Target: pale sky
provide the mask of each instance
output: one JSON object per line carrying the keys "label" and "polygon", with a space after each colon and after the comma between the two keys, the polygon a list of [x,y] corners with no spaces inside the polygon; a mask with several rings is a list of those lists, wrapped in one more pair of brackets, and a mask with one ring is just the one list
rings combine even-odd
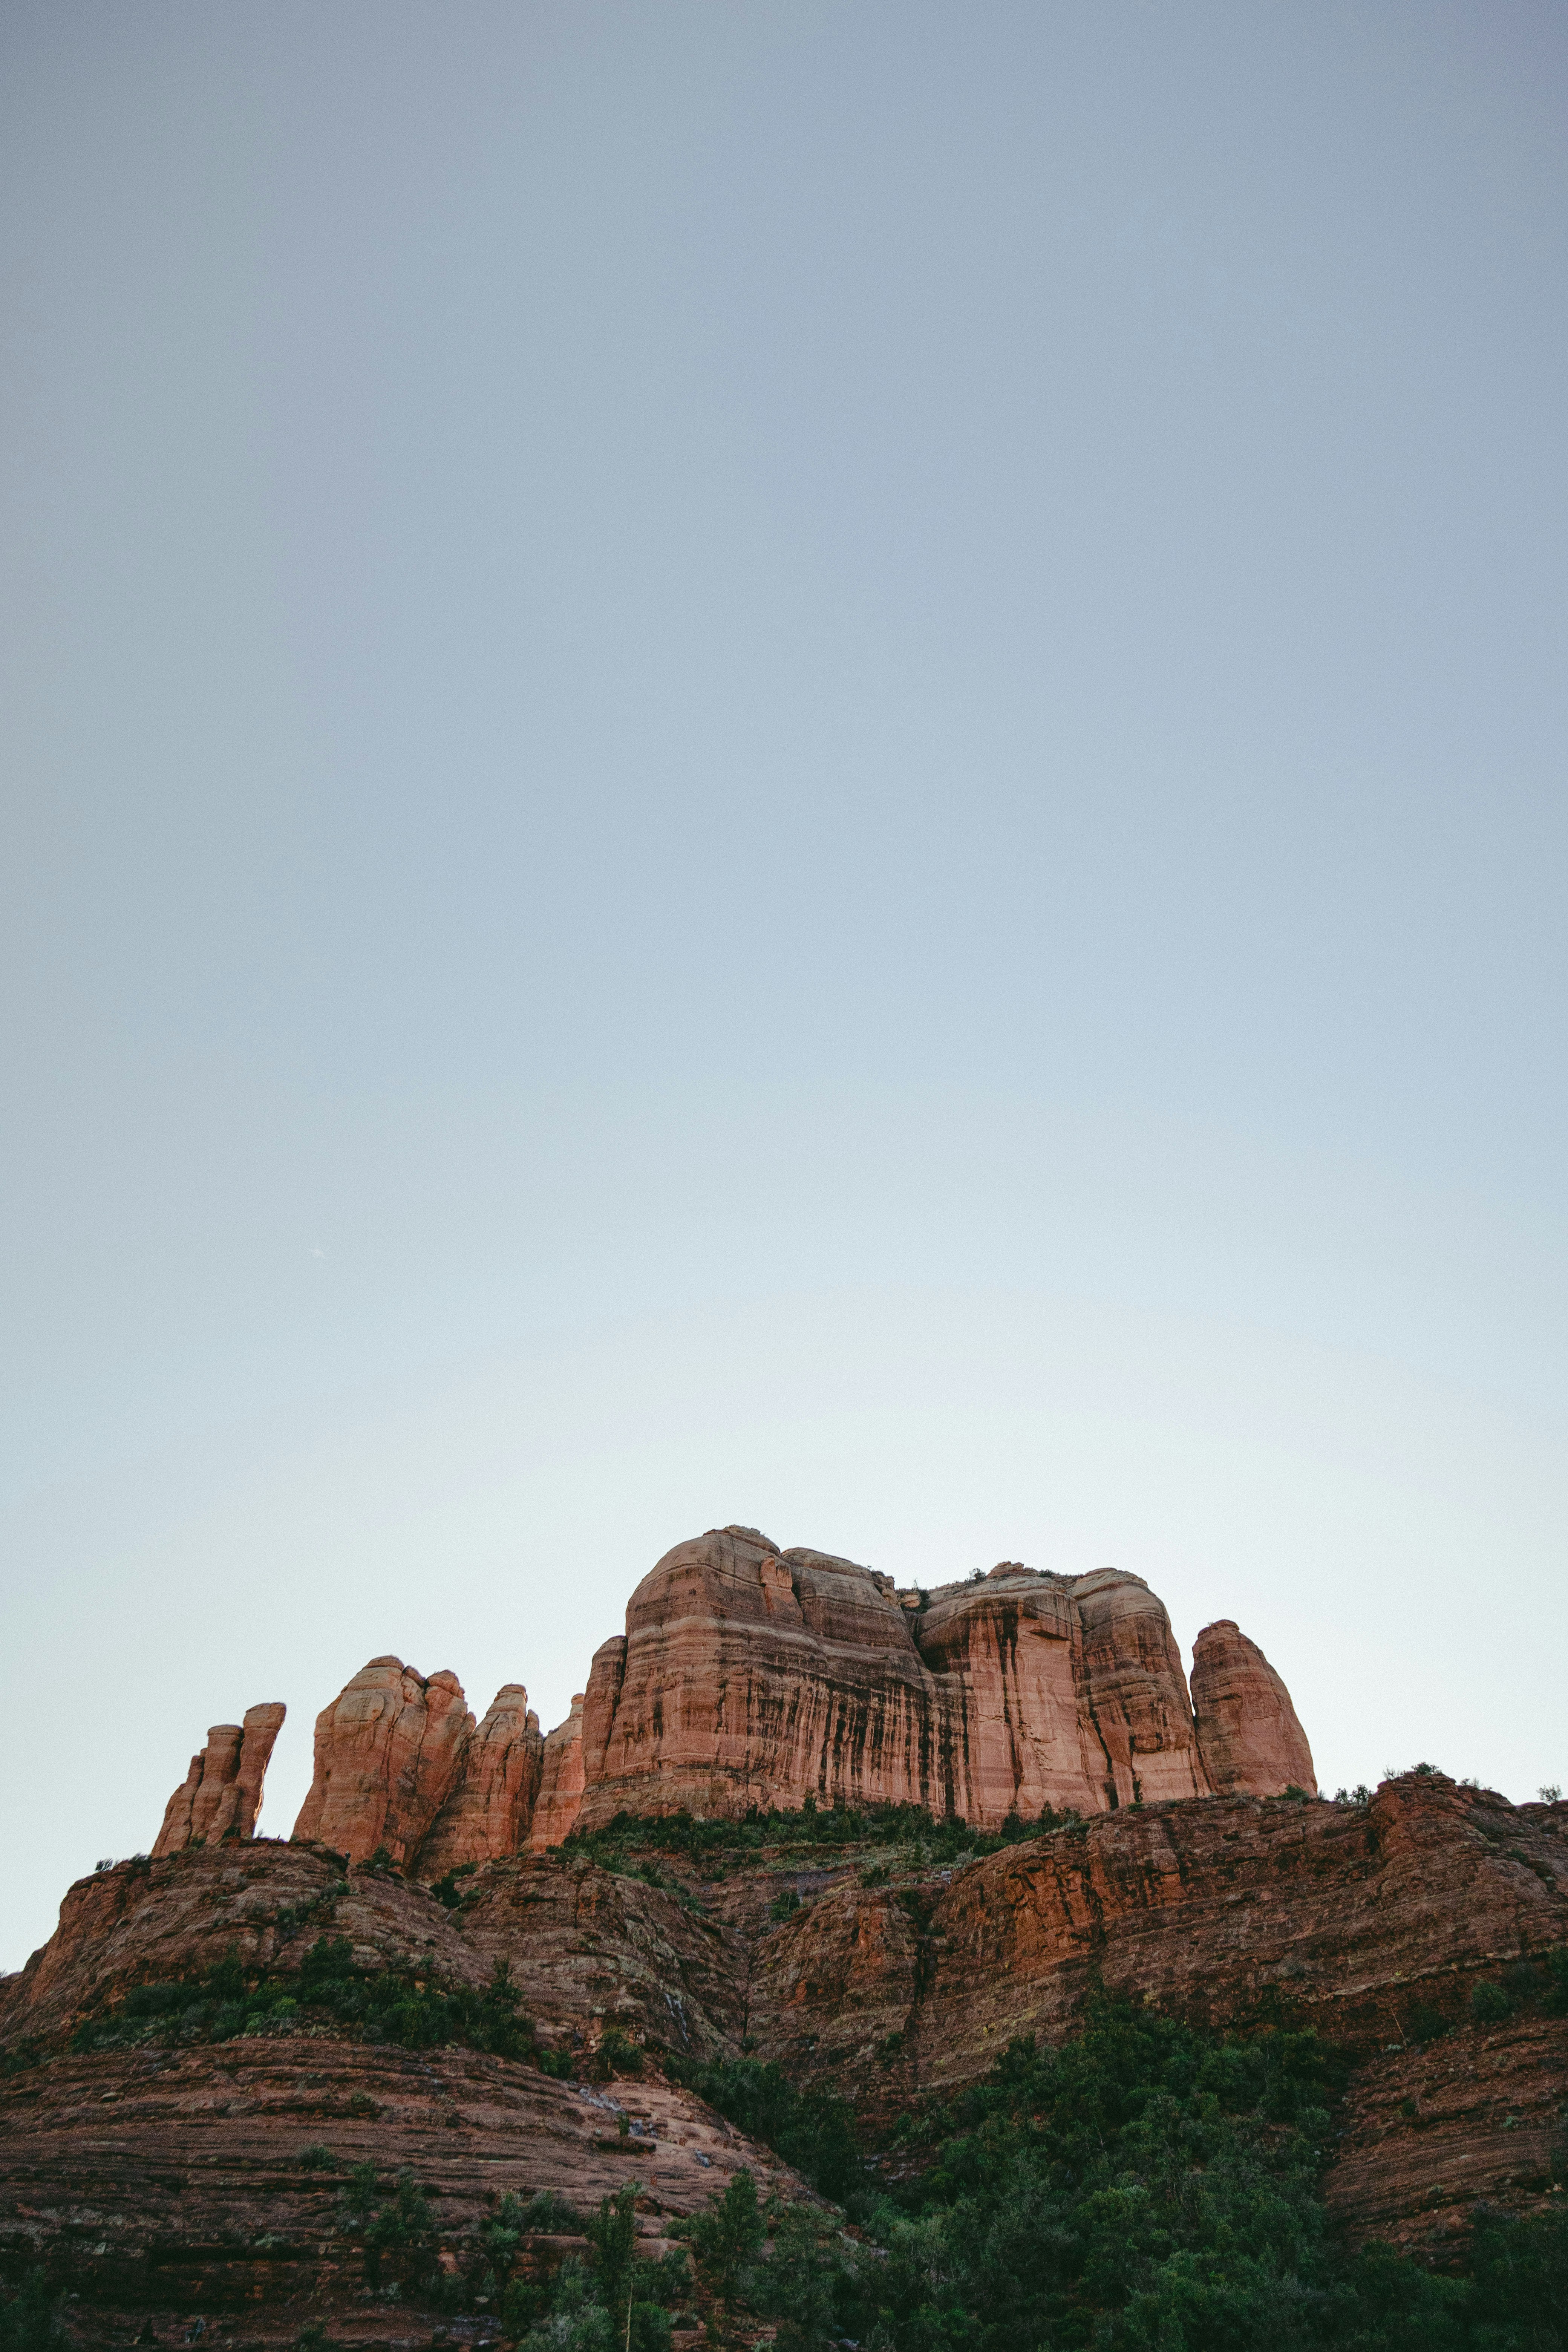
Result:
{"label": "pale sky", "polygon": [[1114,1562],[1156,1586],[1182,1640],[1234,1615],[1287,1677],[1330,1790],[1426,1759],[1522,1798],[1568,1776],[1565,641],[1568,16],[1557,5],[12,5],[0,21],[4,1193],[0,1966],[18,1966],[94,1859],[144,1849],[208,1724],[286,1699],[263,1828],[286,1832],[308,1784],[313,1714],[374,1654],[458,1671],[477,1713],[511,1678],[556,1722],[639,1576],[677,1539],[734,1518],[929,1583],[1009,1557],[1071,1573]]}

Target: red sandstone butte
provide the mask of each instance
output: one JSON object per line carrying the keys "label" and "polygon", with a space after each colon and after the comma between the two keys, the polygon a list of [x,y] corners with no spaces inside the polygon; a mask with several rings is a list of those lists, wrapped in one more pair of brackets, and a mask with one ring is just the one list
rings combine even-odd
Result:
{"label": "red sandstone butte", "polygon": [[1209,1782],[1217,1794],[1279,1795],[1292,1787],[1315,1794],[1317,1787],[1311,1753],[1285,1685],[1258,1647],[1228,1619],[1204,1627],[1194,1643],[1192,1688],[1199,1750]]}
{"label": "red sandstone butte", "polygon": [[601,1645],[568,1720],[542,1739],[521,1684],[504,1686],[477,1732],[451,1675],[423,1680],[395,1657],[374,1659],[317,1721],[316,1780],[295,1831],[361,1859],[382,1846],[424,1877],[502,1854],[543,1851],[621,1812],[689,1811],[712,1817],[804,1803],[910,1803],[988,1829],[1054,1810],[1097,1813],[1140,1802],[1313,1788],[1310,1758],[1285,1688],[1266,1660],[1229,1622],[1205,1630],[1196,1656],[1202,1736],[1164,1607],[1141,1578],[1108,1568],[1071,1578],[1009,1562],[933,1591],[897,1591],[889,1575],[807,1548],[783,1552],[757,1529],[732,1525],[675,1546],[634,1591],[624,1631]]}
{"label": "red sandstone butte", "polygon": [[1005,1562],[988,1577],[924,1593],[898,1594],[888,1576],[808,1549],[782,1552],[758,1530],[732,1526],[674,1548],[634,1591],[625,1632],[596,1654],[583,1711],[584,1825],[593,1827],[622,1810],[726,1814],[754,1805],[796,1807],[807,1795],[830,1802],[910,1802],[986,1826],[1051,1805],[1097,1811],[1135,1801],[1208,1794],[1184,1677],[1164,1609],[1140,1579],[1111,1570],[1064,1579]]}
{"label": "red sandstone butte", "polygon": [[529,1708],[526,1688],[510,1683],[499,1691],[484,1718],[465,1743],[450,1791],[416,1857],[420,1875],[432,1879],[457,1866],[521,1851],[533,1816],[542,1777],[544,1746],[536,1715]]}
{"label": "red sandstone butte", "polygon": [[215,1843],[228,1835],[250,1839],[260,1807],[267,1763],[287,1711],[283,1703],[261,1703],[247,1711],[243,1724],[212,1726],[204,1750],[192,1758],[187,1779],[171,1796],[153,1853],[160,1857],[195,1843]]}
{"label": "red sandstone butte", "polygon": [[374,1658],[316,1719],[313,1783],[292,1832],[296,1842],[318,1841],[358,1862],[384,1846],[398,1864],[416,1857],[452,1788],[474,1723],[455,1675],[445,1671],[425,1680],[394,1655]]}

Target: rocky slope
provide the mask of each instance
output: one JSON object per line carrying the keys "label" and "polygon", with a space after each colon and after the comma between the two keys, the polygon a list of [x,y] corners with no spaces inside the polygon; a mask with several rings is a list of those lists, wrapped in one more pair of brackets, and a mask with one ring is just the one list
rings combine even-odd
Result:
{"label": "rocky slope", "polygon": [[[900,2111],[981,2075],[1014,2034],[1062,2035],[1100,1990],[1215,2026],[1313,2025],[1351,2069],[1326,2193],[1347,2225],[1440,2255],[1479,2197],[1529,2210],[1567,2173],[1568,2025],[1542,2005],[1539,1957],[1568,1941],[1568,1806],[1521,1806],[1422,1769],[1353,1803],[1315,1798],[1309,1749],[1282,1681],[1229,1620],[1204,1629],[1194,1653],[1194,1709],[1163,1608],[1135,1577],[1048,1578],[1014,1564],[928,1595],[815,1551],[781,1553],[754,1531],[729,1528],[675,1549],[633,1594],[625,1633],[602,1645],[567,1724],[542,1738],[521,1685],[507,1685],[477,1725],[456,1679],[376,1658],[317,1719],[314,1783],[291,1843],[250,1837],[279,1707],[216,1728],[171,1801],[153,1856],[108,1867],[68,1890],[52,1941],[0,1990],[0,2267],[38,2253],[77,2283],[81,2340],[121,2343],[205,2320],[244,2341],[290,2343],[310,2317],[352,2342],[389,2340],[342,2232],[331,2162],[410,2168],[437,2205],[448,2263],[498,2191],[551,2189],[589,2205],[631,2177],[650,2244],[742,2162],[791,2196],[803,2186],[664,2075],[664,2058],[777,2060],[796,2084],[828,2086],[853,2102],[873,2151]],[[509,1972],[538,2039],[402,2047],[363,2012],[324,2012],[305,1965],[321,1937],[392,1999],[483,2001],[498,1966]],[[168,2028],[154,1992],[214,1972],[271,1988],[227,2027]],[[605,2079],[612,2032],[648,2053],[636,2084]],[[1508,1977],[1504,2013],[1478,2024],[1469,1996]],[[987,1823],[1005,1828],[999,1852],[965,1850]],[[694,1842],[679,1808],[720,1825]],[[749,1807],[791,1816],[764,1833]],[[876,1806],[928,1808],[880,1824]]]}
{"label": "rocky slope", "polygon": [[[226,1955],[287,1977],[321,1934],[346,1937],[359,1965],[479,1988],[504,1959],[547,2048],[584,2063],[611,2026],[654,2052],[777,2057],[796,2082],[828,2084],[851,2099],[873,2133],[909,2102],[978,2075],[1014,2033],[1066,2032],[1097,1988],[1244,2031],[1271,2021],[1314,2024],[1353,2068],[1326,2193],[1350,2225],[1439,2252],[1480,2196],[1525,2210],[1552,2195],[1568,2090],[1568,2021],[1549,2018],[1528,1990],[1531,1958],[1568,1939],[1568,1805],[1525,1807],[1424,1772],[1384,1784],[1368,1804],[1229,1798],[1119,1809],[970,1862],[935,1868],[915,1845],[738,1849],[700,1868],[674,1853],[658,1856],[657,1885],[574,1852],[493,1860],[476,1868],[455,1911],[394,1871],[350,1867],[321,1845],[230,1843],[106,1870],[69,1890],[53,1941],[0,1990],[0,2045],[22,2063],[0,2088],[0,2248],[74,2246],[105,2315],[244,2310],[251,2333],[323,2311],[364,2323],[356,2272],[331,2228],[331,2186],[300,2170],[306,2146],[415,2168],[459,2235],[487,2189],[554,2187],[593,2200],[635,2171],[648,2230],[702,2201],[729,2165],[781,2169],[651,2068],[638,2084],[556,2082],[528,2063],[455,2049],[412,2052],[279,2022],[229,2042],[71,2054],[79,2021],[112,2012],[128,1987],[206,1969]],[[1470,1990],[1513,1971],[1515,2013],[1486,2028],[1470,2018]]]}

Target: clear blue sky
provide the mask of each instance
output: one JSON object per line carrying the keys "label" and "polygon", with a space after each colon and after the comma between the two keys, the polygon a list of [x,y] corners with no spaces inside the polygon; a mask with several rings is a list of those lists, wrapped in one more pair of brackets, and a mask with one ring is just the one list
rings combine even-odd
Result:
{"label": "clear blue sky", "polygon": [[556,1721],[639,1575],[678,1538],[733,1517],[927,1581],[1008,1556],[1075,1571],[1112,1560],[1156,1584],[1182,1637],[1234,1614],[1290,1681],[1329,1787],[1424,1757],[1522,1796],[1567,1775],[1564,653],[1568,16],[1553,5],[13,5],[0,26],[0,234],[4,248],[3,1174],[5,1965],[42,1938],[70,1875],[146,1843],[206,1724],[286,1698],[267,1827],[287,1829],[306,1784],[312,1714],[374,1653],[458,1670],[478,1709],[511,1677]]}

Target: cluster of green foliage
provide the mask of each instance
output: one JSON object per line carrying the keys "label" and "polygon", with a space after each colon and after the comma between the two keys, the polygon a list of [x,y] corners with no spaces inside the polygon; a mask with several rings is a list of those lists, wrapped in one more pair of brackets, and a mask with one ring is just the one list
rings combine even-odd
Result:
{"label": "cluster of green foliage", "polygon": [[[803,1851],[816,1855],[869,1845],[900,1847],[925,1867],[978,1856],[1064,1827],[1082,1826],[1076,1812],[1058,1813],[1047,1807],[1038,1818],[1026,1822],[1015,1813],[994,1832],[973,1831],[959,1816],[938,1820],[923,1808],[904,1804],[819,1808],[809,1796],[800,1810],[763,1811],[753,1806],[740,1820],[700,1820],[683,1810],[662,1817],[620,1813],[595,1831],[570,1833],[562,1848],[623,1874],[650,1876],[649,1868],[632,1865],[627,1857],[655,1852],[679,1854],[700,1869],[721,1872],[728,1861],[763,1850]],[[669,1884],[653,1871],[650,1883]]]}
{"label": "cluster of green foliage", "polygon": [[107,2013],[86,2020],[74,2035],[72,2048],[85,2052],[180,2037],[218,2042],[270,2030],[297,2030],[301,2023],[328,2023],[365,2039],[418,2048],[455,2042],[510,2058],[534,2055],[533,2033],[505,1962],[499,1962],[483,1990],[461,1984],[444,1987],[402,1965],[366,1970],[356,1966],[349,1938],[321,1937],[310,1946],[297,1972],[247,1971],[235,1948],[201,1974],[134,1987]]}
{"label": "cluster of green foliage", "polygon": [[62,2314],[63,2292],[52,2286],[46,2269],[40,2265],[29,2271],[14,2294],[0,2300],[0,2352],[60,2352],[67,2341]]}
{"label": "cluster of green foliage", "polygon": [[[1318,2189],[1331,2139],[1331,2063],[1312,2035],[1276,2030],[1247,2042],[1218,2039],[1142,2011],[1102,2004],[1079,2039],[1057,2050],[1016,2041],[983,2083],[904,2127],[911,2174],[891,2190],[872,2186],[862,2165],[845,2200],[866,2231],[857,2242],[819,2210],[798,2208],[776,2220],[772,2253],[734,2256],[731,2290],[779,2326],[779,2344],[799,2352],[847,2340],[895,2352],[1568,2352],[1568,2214],[1533,2222],[1480,2216],[1466,2275],[1438,2276],[1383,2247],[1352,2253],[1334,2234]],[[834,2193],[849,2168],[837,2151],[825,2167],[800,2132],[800,2101],[758,2067],[749,2084],[738,2070],[710,2070],[710,2097]]]}
{"label": "cluster of green foliage", "polygon": [[[693,2292],[689,2265],[679,2252],[655,2263],[638,2255],[635,2183],[603,2200],[596,2214],[586,2218],[553,2192],[542,2192],[524,2204],[508,2193],[458,2249],[454,2275],[438,2276],[438,2244],[427,2201],[409,2173],[400,2174],[389,2187],[380,2185],[373,2164],[352,2172],[342,2200],[342,2228],[363,2246],[366,2286],[391,2300],[405,2294],[452,2312],[488,2308],[496,2313],[506,2334],[529,2352],[609,2352],[629,2345],[634,2352],[667,2352],[672,2309],[682,2313]],[[538,2260],[538,2238],[585,2237],[586,2257],[573,2254],[552,2266]]]}
{"label": "cluster of green foliage", "polygon": [[592,2079],[605,2083],[616,2077],[641,2075],[645,2063],[643,2049],[618,2028],[612,2026],[605,2031],[597,2046],[586,2063],[585,2070]]}
{"label": "cluster of green foliage", "polygon": [[[1470,2022],[1484,2029],[1500,2025],[1520,2011],[1538,2011],[1549,2016],[1568,2016],[1568,1947],[1559,1946],[1533,1959],[1521,1958],[1506,1966],[1498,1977],[1479,1979],[1470,1990],[1466,2012]],[[1463,2021],[1459,2014],[1415,2001],[1405,2017],[1405,2030],[1410,2039],[1422,2043],[1440,2038]]]}
{"label": "cluster of green foliage", "polygon": [[764,2063],[752,2058],[706,2063],[670,2055],[665,2062],[668,2076],[691,2089],[751,2137],[770,2146],[826,2196],[846,2208],[857,2209],[864,2203],[866,2174],[851,2107],[841,2098],[827,2090],[797,2091],[776,2063]]}

